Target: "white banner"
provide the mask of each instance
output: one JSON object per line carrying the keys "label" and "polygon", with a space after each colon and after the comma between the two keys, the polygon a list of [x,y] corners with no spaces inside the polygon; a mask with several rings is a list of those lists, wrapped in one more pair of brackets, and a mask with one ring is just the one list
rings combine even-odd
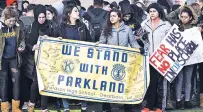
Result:
{"label": "white banner", "polygon": [[190,58],[185,65],[190,65],[199,63],[203,62],[203,43],[201,34],[197,27],[196,27],[189,29],[185,31],[184,30],[183,36],[188,36],[188,38],[192,38],[194,41],[194,42],[198,44],[199,46],[194,52],[192,56]]}
{"label": "white banner", "polygon": [[[155,50],[151,56],[149,61],[152,66],[162,75],[170,82],[172,82],[181,70],[185,65],[186,63],[193,54],[195,50],[199,47],[199,44],[194,41],[195,39],[191,37],[186,35],[188,33],[180,32],[178,29],[180,28],[176,25],[173,25],[173,26],[165,37],[162,41],[158,48]],[[185,32],[188,32],[186,29]]]}

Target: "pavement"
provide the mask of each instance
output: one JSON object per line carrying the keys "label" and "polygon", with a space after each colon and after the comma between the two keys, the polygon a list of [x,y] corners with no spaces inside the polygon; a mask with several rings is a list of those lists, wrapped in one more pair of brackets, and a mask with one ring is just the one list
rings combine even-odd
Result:
{"label": "pavement", "polygon": [[[169,110],[165,112],[203,112],[203,109],[193,109],[189,110]],[[50,112],[63,112],[63,110],[59,111],[55,110],[50,110]],[[72,110],[69,112],[81,112],[81,110]],[[117,111],[113,111],[116,112],[125,112],[121,110]],[[35,110],[35,112],[40,112],[40,110]],[[140,112],[140,110],[135,110],[135,112]],[[153,112],[152,110],[151,112]],[[90,111],[89,110],[89,112],[90,112]]]}
{"label": "pavement", "polygon": [[[183,110],[168,110],[165,112],[203,112],[203,109],[202,109],[195,107],[193,109]],[[89,110],[86,112],[94,112],[91,110],[95,110],[99,109],[99,110],[101,109],[101,105],[99,104],[89,104],[90,106],[89,105]],[[70,107],[71,111],[69,112],[81,112],[80,108],[82,107],[78,105],[71,104]],[[63,109],[64,108],[61,108],[57,110],[54,106],[53,104],[49,104],[48,107],[50,110],[48,111],[53,112],[64,112]],[[114,112],[128,112],[123,110],[124,109],[115,109],[111,111]],[[139,106],[135,106],[135,108],[134,112],[141,112]],[[35,112],[40,112],[40,109],[36,109]],[[119,107],[122,105],[118,104],[118,105],[113,107],[117,108],[115,107]],[[98,112],[103,112],[101,111],[95,111]],[[150,111],[153,112],[155,111]],[[24,112],[26,112],[25,110]]]}
{"label": "pavement", "polygon": [[[182,110],[168,110],[165,112],[203,112],[203,109],[195,108],[194,109]],[[53,109],[48,110],[51,112],[64,112],[63,109],[59,110]],[[71,109],[71,111],[69,112],[81,112],[81,110],[76,108],[75,109]],[[121,109],[117,110],[112,110],[112,112],[128,112]],[[135,112],[141,112],[140,109],[136,109],[136,110],[133,111]],[[38,109],[36,110],[34,111],[36,112],[40,112],[40,110]],[[92,111],[86,111],[89,112],[94,112]],[[97,112],[101,112],[103,111],[99,111]],[[155,111],[150,111],[153,112]],[[25,110],[24,112],[26,112]]]}

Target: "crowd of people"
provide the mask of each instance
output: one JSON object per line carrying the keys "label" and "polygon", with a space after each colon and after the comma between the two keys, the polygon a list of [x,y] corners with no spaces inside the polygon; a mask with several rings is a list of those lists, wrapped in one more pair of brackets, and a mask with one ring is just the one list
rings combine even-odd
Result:
{"label": "crowd of people", "polygon": [[[0,24],[0,86],[1,112],[9,112],[10,106],[12,104],[12,112],[20,112],[24,109],[29,112],[33,112],[36,107],[41,107],[41,112],[48,112],[49,110],[47,106],[50,97],[39,95],[38,84],[36,69],[34,58],[34,52],[40,48],[37,44],[38,38],[40,36],[46,35],[53,38],[64,39],[68,39],[98,43],[119,46],[136,48],[139,49],[141,54],[144,54],[146,50],[150,57],[172,26],[175,24],[179,26],[179,30],[182,31],[194,27],[198,27],[199,31],[202,32],[203,24],[203,0],[189,4],[185,3],[179,4],[175,4],[171,7],[165,2],[159,2],[146,5],[142,2],[138,1],[131,3],[127,0],[120,1],[119,3],[115,2],[109,3],[108,1],[98,0],[94,0],[94,2],[87,10],[81,6],[80,0],[63,0],[64,7],[62,16],[52,5],[41,5],[31,4],[27,1],[23,1],[22,6],[22,10],[18,9],[17,1],[14,1],[5,8],[0,11],[1,15]],[[169,83],[154,67],[150,66],[150,83],[142,103],[139,107],[141,112],[148,112],[152,111],[159,112],[165,111],[168,109],[192,109],[195,105],[191,103],[191,99],[194,93],[199,93],[199,107],[203,109],[203,63],[189,65],[184,67],[173,82]],[[70,99],[63,99],[55,98],[56,106],[61,106],[64,108],[64,112],[70,112]],[[102,103],[103,111],[110,112],[114,104]],[[86,112],[88,105],[88,101],[80,101],[82,112]],[[134,110],[132,105],[124,105],[126,112],[133,112]]]}

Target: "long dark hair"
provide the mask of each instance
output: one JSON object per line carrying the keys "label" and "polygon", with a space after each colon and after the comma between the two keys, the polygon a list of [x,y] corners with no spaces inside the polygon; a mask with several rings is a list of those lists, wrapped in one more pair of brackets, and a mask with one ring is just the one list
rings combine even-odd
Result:
{"label": "long dark hair", "polygon": [[[71,4],[70,4],[66,6],[65,7],[63,11],[62,20],[62,24],[64,24],[64,25],[68,23],[71,23],[69,14],[71,13],[74,7],[77,7],[75,5]],[[79,23],[79,20],[77,20],[76,23]]]}
{"label": "long dark hair", "polygon": [[105,25],[103,32],[103,34],[107,39],[109,35],[110,37],[112,33],[112,24],[110,20],[110,16],[112,12],[116,12],[118,16],[119,18],[120,16],[120,23],[122,20],[122,14],[120,10],[116,9],[112,9],[108,14],[108,18]]}
{"label": "long dark hair", "polygon": [[193,18],[189,21],[190,23],[194,20],[194,16],[193,13],[190,8],[186,7],[184,7],[183,10],[181,10],[180,14],[185,13],[187,13],[188,14],[190,18]]}
{"label": "long dark hair", "polygon": [[[180,11],[180,15],[183,13],[187,13],[188,14],[190,18],[193,18],[189,21],[189,25],[194,19],[194,16],[192,10],[190,8],[186,7],[185,7]],[[179,20],[178,27],[179,25],[179,30],[182,31],[184,31],[185,30],[183,26],[183,24],[181,20]]]}
{"label": "long dark hair", "polygon": [[53,7],[52,6],[48,6],[47,5],[46,10],[50,12],[54,15],[52,21],[56,23],[58,23],[58,14],[57,10]]}

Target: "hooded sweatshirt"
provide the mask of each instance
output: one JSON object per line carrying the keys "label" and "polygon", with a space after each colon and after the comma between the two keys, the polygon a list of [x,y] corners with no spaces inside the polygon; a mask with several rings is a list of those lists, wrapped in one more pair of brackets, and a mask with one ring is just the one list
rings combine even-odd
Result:
{"label": "hooded sweatshirt", "polygon": [[11,58],[15,58],[16,54],[17,41],[16,32],[14,31],[14,27],[15,27],[17,26],[9,27],[5,24],[2,22],[0,22],[1,26],[1,29],[3,33],[3,38],[5,38],[5,45],[3,54],[3,58],[9,59]]}

